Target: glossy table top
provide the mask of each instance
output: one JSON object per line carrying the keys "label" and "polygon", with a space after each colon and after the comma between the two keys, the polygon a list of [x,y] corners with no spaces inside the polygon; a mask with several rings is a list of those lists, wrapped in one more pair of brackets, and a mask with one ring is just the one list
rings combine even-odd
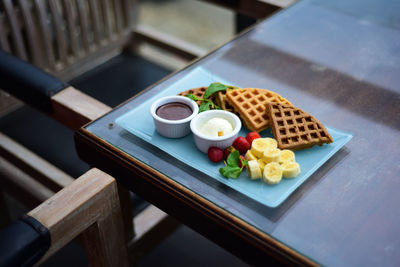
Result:
{"label": "glossy table top", "polygon": [[[296,251],[319,263],[330,265],[397,265],[400,261],[400,210],[398,206],[400,198],[400,76],[400,4],[395,1],[338,1],[302,1],[262,22],[249,31],[186,68],[178,72],[150,88],[142,94],[130,100],[102,118],[86,126],[85,130],[116,149],[124,152],[151,167]],[[244,197],[208,178],[182,163],[172,160],[169,156],[117,126],[109,126],[118,117],[181,78],[196,66],[201,66],[210,72],[240,85],[270,89],[279,93],[330,126],[354,134],[353,139],[327,162],[303,184],[282,204],[276,208],[270,208]]]}

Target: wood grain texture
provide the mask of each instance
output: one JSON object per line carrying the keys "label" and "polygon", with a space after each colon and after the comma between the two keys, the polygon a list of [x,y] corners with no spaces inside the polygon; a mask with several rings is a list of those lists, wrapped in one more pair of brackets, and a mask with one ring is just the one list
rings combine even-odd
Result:
{"label": "wood grain texture", "polygon": [[0,48],[5,51],[8,52],[12,51],[11,50],[10,45],[8,40],[7,35],[9,31],[9,30],[6,26],[3,21],[4,14],[1,14],[1,11],[0,13]]}
{"label": "wood grain texture", "polygon": [[69,39],[69,44],[68,48],[69,48],[71,52],[70,56],[74,58],[76,60],[80,58],[81,54],[79,47],[79,29],[77,25],[77,12],[74,3],[74,1],[66,0],[61,1],[63,5],[63,9],[65,13],[65,17],[67,34]]}
{"label": "wood grain texture", "polygon": [[39,23],[37,26],[39,31],[40,31],[40,35],[38,35],[39,42],[42,43],[46,61],[45,69],[51,72],[57,72],[56,64],[56,60],[55,53],[52,41],[52,32],[50,26],[48,22],[48,14],[46,11],[46,6],[44,1],[38,0],[34,0],[34,7],[35,13]]}
{"label": "wood grain texture", "polygon": [[90,35],[89,30],[90,32],[89,25],[89,19],[90,19],[88,11],[84,1],[76,1],[79,25],[80,33],[80,40],[82,41],[83,47],[83,51],[85,54],[89,54],[90,45],[91,45]]}
{"label": "wood grain texture", "polygon": [[28,60],[28,57],[25,45],[23,39],[22,33],[20,30],[20,23],[14,8],[11,0],[5,0],[1,2],[3,10],[4,10],[7,18],[13,42],[16,55],[20,58],[24,60]]}
{"label": "wood grain texture", "polygon": [[49,229],[52,241],[51,247],[41,260],[41,263],[55,252],[81,233],[88,229],[88,235],[94,239],[86,239],[85,244],[91,243],[91,251],[89,255],[89,260],[92,260],[94,266],[127,266],[128,262],[126,246],[124,242],[122,220],[120,211],[117,186],[114,179],[108,175],[96,169],[91,169],[72,183],[39,206],[27,214],[36,219]]}
{"label": "wood grain texture", "polygon": [[[54,27],[53,26],[55,36],[55,40],[53,42],[55,49],[57,52],[58,58],[58,62],[61,64],[67,64],[68,62],[67,41],[65,31],[64,21],[60,1],[58,0],[49,0],[48,2],[51,16]],[[60,69],[63,66],[59,66]]]}
{"label": "wood grain texture", "polygon": [[25,28],[25,33],[27,37],[27,45],[29,48],[29,54],[34,65],[41,67],[44,67],[43,59],[41,48],[37,41],[38,35],[37,27],[35,26],[35,22],[33,17],[33,13],[30,7],[30,3],[25,0],[20,0],[19,3],[22,20],[21,18],[22,28]]}
{"label": "wood grain texture", "polygon": [[60,121],[65,125],[74,130],[79,128],[90,121],[94,120],[111,110],[111,108],[101,102],[98,101],[91,97],[72,87],[68,87],[52,97],[52,104],[54,112],[53,118]]}

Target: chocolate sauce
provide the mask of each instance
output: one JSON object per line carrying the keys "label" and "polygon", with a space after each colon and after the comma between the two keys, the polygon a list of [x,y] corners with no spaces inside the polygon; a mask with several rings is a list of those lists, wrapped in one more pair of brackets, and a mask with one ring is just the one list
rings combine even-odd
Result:
{"label": "chocolate sauce", "polygon": [[188,117],[193,114],[193,112],[191,108],[187,105],[183,103],[177,102],[172,102],[170,103],[164,104],[157,108],[156,113],[158,116],[164,119],[171,120],[180,120]]}

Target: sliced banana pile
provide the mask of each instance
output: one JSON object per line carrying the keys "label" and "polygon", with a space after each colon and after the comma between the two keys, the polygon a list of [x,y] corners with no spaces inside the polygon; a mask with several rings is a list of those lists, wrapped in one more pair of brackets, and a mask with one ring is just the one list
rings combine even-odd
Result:
{"label": "sliced banana pile", "polygon": [[277,141],[272,138],[258,138],[253,141],[251,148],[245,155],[245,159],[248,160],[248,164],[247,168],[248,174],[251,179],[258,179],[263,178],[264,182],[271,184],[276,184],[280,182],[282,178],[295,178],[300,172],[300,165],[295,160],[295,155],[293,151],[289,150],[281,150],[277,148]]}

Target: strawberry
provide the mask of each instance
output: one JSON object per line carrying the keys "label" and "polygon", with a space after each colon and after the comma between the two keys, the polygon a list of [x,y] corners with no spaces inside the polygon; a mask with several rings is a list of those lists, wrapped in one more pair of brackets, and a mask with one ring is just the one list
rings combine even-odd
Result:
{"label": "strawberry", "polygon": [[230,146],[223,151],[223,156],[226,161],[230,153],[234,152],[236,149],[232,146]]}
{"label": "strawberry", "polygon": [[249,132],[246,137],[246,139],[249,143],[251,145],[254,139],[260,138],[260,135],[256,132]]}
{"label": "strawberry", "polygon": [[234,140],[233,144],[232,144],[235,149],[240,150],[238,151],[242,154],[244,154],[250,149],[250,145],[248,141],[244,137],[240,136]]}
{"label": "strawberry", "polygon": [[208,156],[211,161],[216,162],[216,163],[221,161],[223,158],[223,152],[220,148],[214,147],[210,147],[208,151]]}

